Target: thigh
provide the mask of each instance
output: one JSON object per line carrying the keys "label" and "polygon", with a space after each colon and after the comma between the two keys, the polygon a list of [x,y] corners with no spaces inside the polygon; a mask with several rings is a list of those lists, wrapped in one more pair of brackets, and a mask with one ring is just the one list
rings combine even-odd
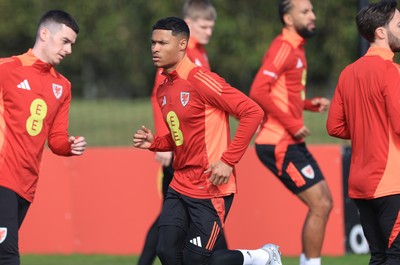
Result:
{"label": "thigh", "polygon": [[332,197],[328,186],[325,180],[322,180],[305,190],[297,194],[298,197],[311,209],[317,210],[320,213],[325,214],[329,214],[333,202],[332,201]]}
{"label": "thigh", "polygon": [[188,229],[189,231],[189,221],[190,221],[186,205],[180,194],[176,192],[171,188],[169,188],[164,201],[158,224],[159,233],[159,237],[157,245],[157,253],[163,264],[183,264],[183,251]]}
{"label": "thigh", "polygon": [[279,172],[277,164],[279,163],[275,157],[275,145],[264,145],[256,144],[255,147],[257,155],[260,160],[274,175],[279,176]]}
{"label": "thigh", "polygon": [[322,180],[324,180],[324,177],[316,161],[304,144],[297,144],[288,146],[283,163],[282,170],[282,174],[280,178],[284,185],[295,194],[298,194],[308,189],[318,183]]}
{"label": "thigh", "polygon": [[216,243],[222,234],[225,221],[233,201],[233,195],[210,199],[199,199],[187,198],[188,209],[191,221],[185,246],[185,250],[192,256],[199,255],[209,258],[213,249],[214,249]]}
{"label": "thigh", "polygon": [[185,201],[182,199],[182,195],[178,193],[171,188],[168,189],[163,205],[161,213],[159,219],[159,226],[177,226],[187,232],[189,228],[190,219]]}

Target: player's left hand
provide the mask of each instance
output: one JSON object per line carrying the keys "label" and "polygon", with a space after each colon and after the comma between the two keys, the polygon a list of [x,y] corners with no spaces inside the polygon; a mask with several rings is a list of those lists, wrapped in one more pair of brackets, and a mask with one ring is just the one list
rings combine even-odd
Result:
{"label": "player's left hand", "polygon": [[211,175],[209,179],[212,184],[217,186],[219,185],[228,183],[230,177],[232,173],[233,168],[220,160],[215,163],[211,164],[211,166],[203,173],[210,173],[211,171]]}
{"label": "player's left hand", "polygon": [[318,111],[321,113],[327,111],[330,103],[330,100],[326,98],[322,97],[316,97],[311,100],[312,105],[316,106],[320,106],[319,107]]}
{"label": "player's left hand", "polygon": [[71,144],[71,153],[75,155],[82,155],[85,150],[87,145],[86,141],[84,137],[80,136],[74,137],[76,136],[71,136],[69,137],[69,141]]}

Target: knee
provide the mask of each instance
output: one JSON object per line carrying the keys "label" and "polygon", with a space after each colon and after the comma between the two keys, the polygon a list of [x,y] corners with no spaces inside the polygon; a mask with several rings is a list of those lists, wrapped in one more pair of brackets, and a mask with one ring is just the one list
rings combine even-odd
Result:
{"label": "knee", "polygon": [[157,255],[160,259],[161,260],[168,260],[173,259],[172,255],[170,254],[172,253],[171,250],[169,250],[167,246],[163,244],[160,244],[160,241],[157,245],[156,250]]}
{"label": "knee", "polygon": [[332,211],[333,205],[333,201],[331,197],[329,196],[325,196],[319,200],[315,208],[316,208],[316,212],[320,215],[326,218],[329,216],[331,211]]}

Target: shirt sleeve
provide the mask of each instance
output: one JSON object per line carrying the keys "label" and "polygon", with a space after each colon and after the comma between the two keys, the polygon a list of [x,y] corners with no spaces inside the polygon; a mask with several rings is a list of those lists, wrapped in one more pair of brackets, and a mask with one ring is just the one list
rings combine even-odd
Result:
{"label": "shirt sleeve", "polygon": [[317,105],[313,105],[312,102],[313,99],[316,99],[314,98],[312,99],[306,99],[302,102],[304,102],[304,106],[303,109],[308,111],[317,112],[318,112],[320,107],[317,103]]}
{"label": "shirt sleeve", "polygon": [[339,81],[332,99],[328,114],[328,116],[326,124],[326,128],[329,135],[339,138],[346,139],[350,139],[350,134],[344,111],[344,107],[341,90],[343,85],[343,74],[339,77]]}
{"label": "shirt sleeve", "polygon": [[386,83],[382,92],[385,100],[386,108],[391,126],[394,132],[398,135],[400,135],[400,76],[400,70],[399,65],[392,64],[392,67],[389,68],[384,79]]}
{"label": "shirt sleeve", "polygon": [[174,143],[170,133],[167,134],[162,136],[156,136],[154,139],[154,140],[149,148],[150,151],[158,151],[160,152],[173,151],[174,147]]}
{"label": "shirt sleeve", "polygon": [[293,135],[303,126],[302,122],[296,119],[289,113],[283,111],[275,104],[271,95],[271,90],[273,86],[285,70],[285,67],[290,59],[290,54],[291,48],[289,44],[282,41],[280,44],[272,44],[266,55],[264,57],[262,65],[258,71],[251,87],[250,92],[250,97],[261,106],[265,113],[273,117],[279,121],[289,133]]}
{"label": "shirt sleeve", "polygon": [[162,73],[162,69],[161,68],[157,70],[152,93],[151,98],[151,102],[153,113],[153,118],[155,130],[155,134],[160,135],[164,135],[169,133],[169,131],[162,116],[162,114],[160,106],[157,100],[157,91],[159,86],[161,85],[165,78],[161,73]]}
{"label": "shirt sleeve", "polygon": [[57,114],[53,123],[49,131],[48,140],[48,145],[53,153],[62,156],[72,156],[71,149],[71,143],[69,142],[68,125],[68,115],[70,106],[71,98],[71,94],[69,89],[65,99]]}
{"label": "shirt sleeve", "polygon": [[231,166],[237,164],[246,151],[251,140],[263,117],[263,111],[256,103],[240,91],[226,83],[224,79],[212,72],[200,70],[195,74],[194,79],[200,95],[206,103],[228,113],[239,120],[238,127],[234,137],[227,150],[222,155],[221,160]]}

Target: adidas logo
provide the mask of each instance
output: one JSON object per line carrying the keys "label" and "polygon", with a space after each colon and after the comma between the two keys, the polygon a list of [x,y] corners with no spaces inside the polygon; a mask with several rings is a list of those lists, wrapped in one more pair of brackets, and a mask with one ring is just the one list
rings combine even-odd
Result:
{"label": "adidas logo", "polygon": [[198,237],[191,239],[190,242],[191,243],[199,247],[202,247],[201,239],[199,235]]}
{"label": "adidas logo", "polygon": [[299,57],[297,63],[296,68],[298,69],[304,66],[300,58]]}
{"label": "adidas logo", "polygon": [[21,83],[17,85],[17,89],[18,88],[26,90],[31,90],[30,86],[26,78],[25,80],[21,82]]}

